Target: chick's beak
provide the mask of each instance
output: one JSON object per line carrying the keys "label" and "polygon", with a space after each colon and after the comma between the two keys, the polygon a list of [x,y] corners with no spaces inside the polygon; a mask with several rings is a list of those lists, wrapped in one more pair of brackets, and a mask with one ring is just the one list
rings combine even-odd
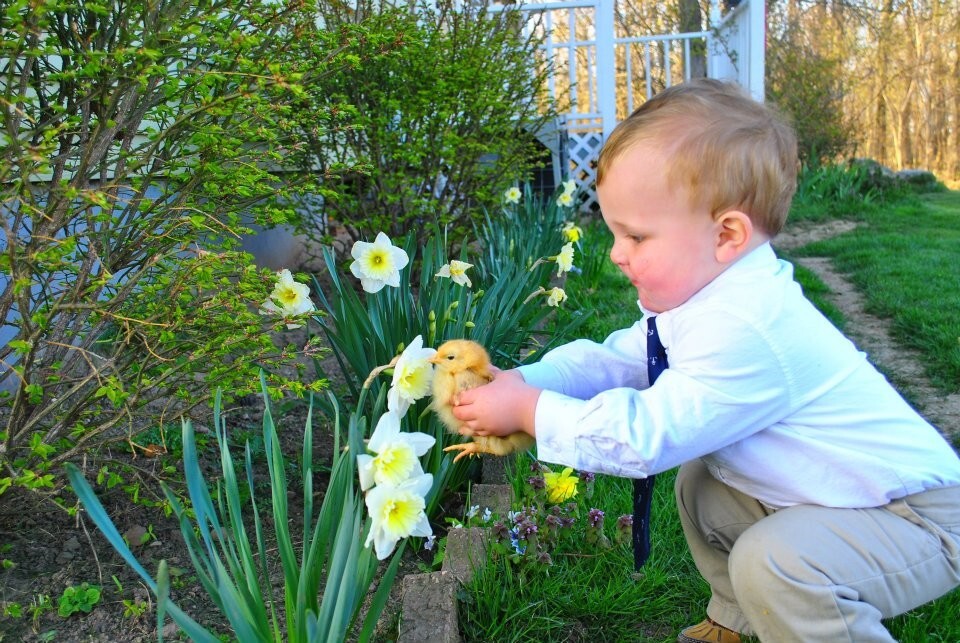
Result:
{"label": "chick's beak", "polygon": [[428,362],[436,365],[440,363],[440,359],[438,355],[436,354],[425,360]]}

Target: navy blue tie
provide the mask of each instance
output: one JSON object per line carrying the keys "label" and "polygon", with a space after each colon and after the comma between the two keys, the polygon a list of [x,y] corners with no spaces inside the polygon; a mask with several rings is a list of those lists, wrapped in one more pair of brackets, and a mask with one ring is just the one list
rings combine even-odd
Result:
{"label": "navy blue tie", "polygon": [[[634,479],[633,512],[632,538],[633,542],[635,565],[636,570],[640,570],[650,555],[650,518],[651,504],[655,480],[655,475],[650,475],[642,479]],[[649,317],[647,321],[647,367],[649,384],[652,386],[661,373],[668,367],[666,351],[660,340],[656,326],[655,317]]]}

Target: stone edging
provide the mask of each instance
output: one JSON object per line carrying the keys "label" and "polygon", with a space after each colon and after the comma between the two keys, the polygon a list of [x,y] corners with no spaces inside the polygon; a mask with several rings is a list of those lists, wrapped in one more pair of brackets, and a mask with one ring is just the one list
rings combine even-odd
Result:
{"label": "stone edging", "polygon": [[[446,549],[441,571],[404,576],[402,583],[402,600],[398,643],[457,643],[461,642],[457,613],[457,593],[461,585],[469,583],[475,568],[485,564],[487,529],[474,527],[450,530],[447,535]],[[479,505],[481,514],[487,508],[493,513],[504,517],[511,508],[512,488],[506,484],[475,484],[472,488],[470,505]],[[502,480],[502,466],[500,476]]]}

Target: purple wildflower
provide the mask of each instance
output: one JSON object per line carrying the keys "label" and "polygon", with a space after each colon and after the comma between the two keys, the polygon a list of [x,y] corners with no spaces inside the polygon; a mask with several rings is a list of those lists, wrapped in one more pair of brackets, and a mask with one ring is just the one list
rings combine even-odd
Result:
{"label": "purple wildflower", "polygon": [[602,525],[604,517],[604,513],[601,509],[593,508],[588,512],[588,520],[591,527],[598,527]]}

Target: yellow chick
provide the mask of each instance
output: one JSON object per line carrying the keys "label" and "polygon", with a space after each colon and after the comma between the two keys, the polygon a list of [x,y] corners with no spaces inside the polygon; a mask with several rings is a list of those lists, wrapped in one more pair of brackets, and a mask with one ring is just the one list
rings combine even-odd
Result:
{"label": "yellow chick", "polygon": [[[471,340],[450,340],[441,345],[434,356],[428,360],[437,366],[433,380],[431,408],[451,433],[461,434],[461,422],[451,413],[457,393],[491,382],[494,377],[490,369],[490,358],[483,346]],[[472,441],[448,446],[445,451],[461,451],[454,459],[455,463],[464,456],[485,453],[501,456],[529,448],[535,443],[534,438],[523,432],[519,432],[506,436],[473,436]]]}

